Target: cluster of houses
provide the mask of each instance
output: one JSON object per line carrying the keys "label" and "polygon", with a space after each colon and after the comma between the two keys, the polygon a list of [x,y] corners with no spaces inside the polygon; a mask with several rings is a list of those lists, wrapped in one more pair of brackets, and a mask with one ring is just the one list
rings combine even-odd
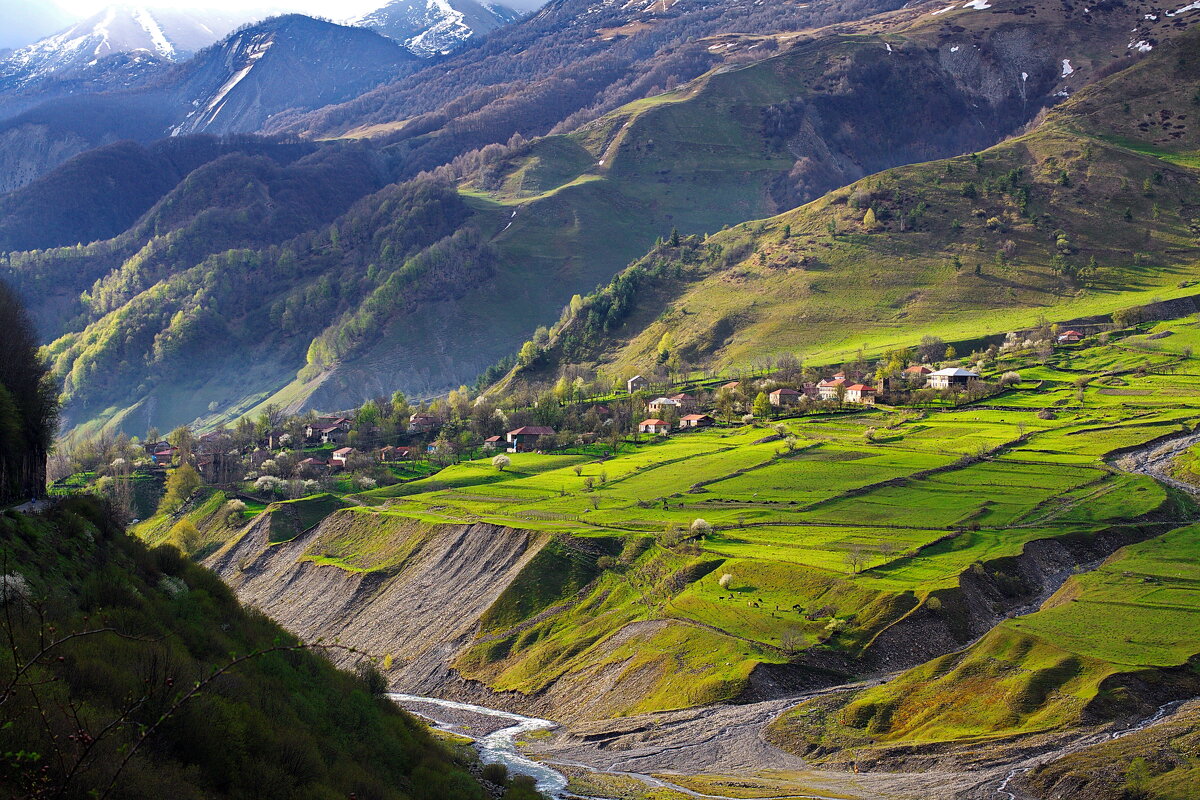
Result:
{"label": "cluster of houses", "polygon": [[[864,377],[855,378],[840,372],[815,383],[806,383],[799,389],[787,387],[777,388],[768,394],[769,403],[779,410],[801,405],[805,401],[838,401],[846,403],[873,406],[880,391]],[[951,367],[937,370],[925,365],[914,365],[906,368],[898,378],[909,387],[921,380],[925,386],[937,390],[953,390],[967,387],[971,381],[980,379],[979,373],[959,367]],[[714,424],[715,420],[710,416],[699,412],[696,398],[686,393],[657,397],[648,403],[647,408],[652,415],[661,415],[668,411],[672,412],[678,429],[699,428]],[[655,435],[669,433],[672,424],[660,416],[652,416],[638,423],[638,433]],[[627,389],[631,395],[648,387],[646,379],[639,375],[627,381]],[[735,391],[741,386],[737,380],[719,387],[718,391]],[[1069,330],[1065,335],[1077,333]]]}

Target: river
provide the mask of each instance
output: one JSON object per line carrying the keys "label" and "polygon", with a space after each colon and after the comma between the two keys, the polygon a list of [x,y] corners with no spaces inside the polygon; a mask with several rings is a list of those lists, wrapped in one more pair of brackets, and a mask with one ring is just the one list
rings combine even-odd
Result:
{"label": "river", "polygon": [[[388,696],[394,701],[419,713],[419,708],[411,709],[415,705],[432,705],[455,711],[505,720],[513,723],[475,739],[475,745],[484,763],[502,763],[513,773],[529,775],[537,781],[537,789],[551,797],[561,797],[567,786],[567,778],[561,773],[546,765],[528,758],[518,751],[517,742],[522,735],[539,730],[549,730],[558,726],[550,721],[497,710],[477,705],[393,692]],[[454,726],[438,723],[443,729],[453,729]]]}

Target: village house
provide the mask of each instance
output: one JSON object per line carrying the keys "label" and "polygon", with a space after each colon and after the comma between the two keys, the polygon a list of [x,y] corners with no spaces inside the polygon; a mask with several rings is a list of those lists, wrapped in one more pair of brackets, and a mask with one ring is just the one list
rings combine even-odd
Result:
{"label": "village house", "polygon": [[638,424],[638,433],[655,435],[668,433],[670,425],[664,420],[655,418],[644,420]]}
{"label": "village house", "polygon": [[864,384],[854,384],[846,387],[845,398],[846,402],[868,405],[875,405],[875,400],[876,392],[875,388]]}
{"label": "village house", "polygon": [[349,432],[353,425],[353,420],[347,417],[341,416],[323,416],[318,417],[317,424],[322,427],[335,426],[345,432]]}
{"label": "village house", "polygon": [[408,447],[386,446],[379,450],[379,459],[381,463],[395,463],[411,459],[412,448]]}
{"label": "village house", "polygon": [[639,391],[645,390],[650,385],[647,379],[640,375],[636,375],[627,381],[627,393],[631,395]]}
{"label": "village house", "polygon": [[903,376],[905,380],[913,380],[927,376],[934,371],[929,367],[924,365],[911,365],[903,370]]}
{"label": "village house", "polygon": [[172,445],[167,444],[166,446],[156,450],[151,456],[151,459],[154,464],[160,466],[170,466],[180,449]]}
{"label": "village house", "polygon": [[681,403],[673,398],[665,397],[660,397],[651,401],[648,405],[648,410],[652,413],[661,413],[667,411],[668,409],[676,411],[678,414],[681,410]]}
{"label": "village house", "polygon": [[204,453],[211,453],[221,451],[227,451],[231,444],[231,438],[226,430],[217,430],[200,435],[197,439],[197,452]]}
{"label": "village house", "polygon": [[409,424],[407,429],[409,433],[426,433],[435,430],[438,426],[439,422],[437,418],[431,415],[422,413],[415,413],[410,416]]}
{"label": "village house", "polygon": [[297,474],[322,474],[328,471],[329,467],[329,462],[324,459],[313,457],[308,457],[297,463],[294,470]]}
{"label": "village house", "polygon": [[168,442],[164,440],[156,442],[143,444],[144,451],[148,456],[152,456],[157,452],[169,449],[173,446]]}
{"label": "village house", "polygon": [[838,389],[846,385],[846,381],[844,376],[821,380],[817,385],[818,396],[820,400],[826,401],[831,400],[836,400],[838,396]]}
{"label": "village house", "polygon": [[683,429],[690,429],[706,427],[714,424],[715,420],[710,416],[706,414],[690,414],[682,417],[679,422],[679,427]]}
{"label": "village house", "polygon": [[485,439],[482,446],[485,449],[491,450],[500,448],[505,441],[503,436],[495,435]]}
{"label": "village house", "polygon": [[980,378],[979,374],[970,370],[955,367],[942,369],[929,374],[927,385],[931,388],[941,390],[953,388],[965,388],[969,382]]}
{"label": "village house", "polygon": [[349,447],[344,447],[338,449],[333,452],[330,462],[331,466],[345,468],[348,460],[355,452],[353,448]]}
{"label": "village house", "polygon": [[306,425],[305,430],[305,437],[308,442],[318,442],[323,444],[338,443],[345,441],[348,431],[338,424],[328,424],[314,423]]}
{"label": "village house", "polygon": [[1073,343],[1077,343],[1081,341],[1084,335],[1081,332],[1073,330],[1069,330],[1062,333],[1057,337],[1057,341],[1064,344]]}
{"label": "village house", "polygon": [[509,446],[507,451],[516,453],[523,452],[533,452],[539,449],[542,440],[547,437],[553,437],[555,433],[554,429],[546,426],[525,426],[506,433],[506,440]]}
{"label": "village house", "polygon": [[721,386],[720,389],[726,391],[732,392],[738,390],[740,386],[740,381],[731,381]]}
{"label": "village house", "polygon": [[669,399],[676,401],[681,412],[686,413],[694,413],[698,407],[698,402],[695,396],[685,393],[682,393],[671,396]]}
{"label": "village house", "polygon": [[792,388],[780,388],[771,392],[768,396],[770,404],[775,407],[788,407],[798,405],[803,397],[802,393]]}

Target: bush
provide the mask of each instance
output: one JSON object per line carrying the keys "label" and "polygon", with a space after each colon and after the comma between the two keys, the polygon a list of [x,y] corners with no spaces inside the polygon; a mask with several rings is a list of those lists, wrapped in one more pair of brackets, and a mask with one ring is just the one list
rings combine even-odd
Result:
{"label": "bush", "polygon": [[729,588],[733,579],[733,575],[726,573],[719,578],[718,583],[721,588],[725,589]]}
{"label": "bush", "polygon": [[508,771],[506,765],[502,763],[490,763],[483,766],[481,774],[482,779],[489,782],[503,786],[507,784],[508,780]]}
{"label": "bush", "polygon": [[245,503],[237,499],[231,499],[226,503],[224,512],[226,525],[233,527],[239,526],[243,520],[246,509]]}

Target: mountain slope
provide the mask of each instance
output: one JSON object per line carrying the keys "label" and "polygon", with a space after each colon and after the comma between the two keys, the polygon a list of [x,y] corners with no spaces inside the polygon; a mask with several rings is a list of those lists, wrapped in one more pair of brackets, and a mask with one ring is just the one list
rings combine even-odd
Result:
{"label": "mountain slope", "polygon": [[400,74],[417,60],[399,45],[371,31],[329,23],[300,15],[290,15],[269,20],[232,35],[218,46],[204,51],[173,75],[165,88],[170,101],[191,106],[171,134],[207,132],[212,133],[248,132],[260,129],[274,114],[298,108],[312,108],[345,100]]}
{"label": "mountain slope", "polygon": [[[1117,308],[1119,292],[1182,292],[1194,269],[1192,208],[1198,200],[1190,153],[1197,135],[1187,122],[1190,86],[1196,77],[1196,36],[1159,44],[1153,56],[1078,94],[1032,132],[972,156],[890,170],[774,218],[708,237],[710,246],[721,248],[721,257],[686,271],[677,282],[645,286],[610,312],[617,284],[584,301],[584,311],[561,319],[546,357],[513,375],[509,385],[550,380],[573,363],[614,374],[642,372],[656,363],[659,341],[669,332],[679,362],[710,366],[742,365],[768,354],[790,352],[825,358],[846,357],[862,346],[871,349],[911,344],[924,333],[957,340],[1033,324],[1039,314],[1083,315]],[[670,254],[658,250],[645,263]],[[1138,86],[1162,87],[1145,93]],[[644,274],[645,264],[629,273]]]}
{"label": "mountain slope", "polygon": [[393,0],[386,5],[354,21],[354,24],[368,28],[399,42],[417,54],[426,57],[445,55],[460,47],[473,37],[488,33],[521,17],[521,13],[503,5],[481,3],[476,0]]}
{"label": "mountain slope", "polygon": [[67,792],[67,796],[277,798],[353,796],[394,800],[483,800],[482,786],[430,736],[426,728],[382,697],[379,684],[338,671],[314,652],[259,614],[246,611],[215,575],[190,563],[171,547],[149,550],[114,524],[99,501],[76,499],[35,518],[11,512],[0,518],[0,538],[7,548],[4,634],[29,671],[16,675],[9,661],[0,670],[8,687],[0,742],[7,750],[31,755],[7,761],[0,772],[0,784],[18,796],[45,786]]}
{"label": "mountain slope", "polygon": [[88,151],[21,189],[0,197],[0,252],[50,248],[109,239],[131,228],[138,219],[188,175],[209,162],[228,154],[267,155],[279,163],[286,163],[319,149],[314,143],[281,144],[265,140],[223,141],[207,135],[170,138],[145,147],[129,140]]}

